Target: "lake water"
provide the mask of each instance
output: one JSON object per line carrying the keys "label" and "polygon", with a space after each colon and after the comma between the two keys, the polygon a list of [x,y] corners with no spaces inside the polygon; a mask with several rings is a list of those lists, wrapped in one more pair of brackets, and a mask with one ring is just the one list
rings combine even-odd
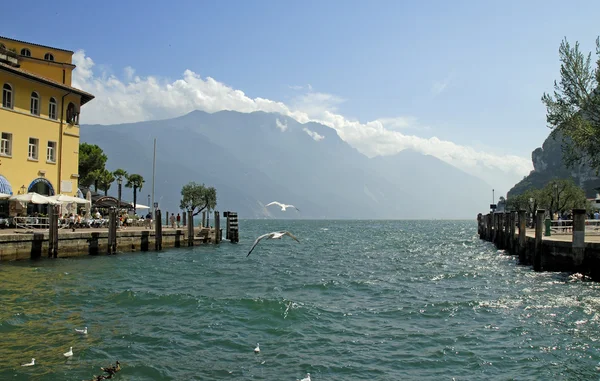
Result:
{"label": "lake water", "polygon": [[[297,380],[310,371],[313,380],[438,380],[533,379],[584,380],[599,379],[599,285],[565,273],[537,273],[477,238],[475,221],[280,221],[240,221],[240,243],[177,249],[155,252],[0,264],[0,380],[86,380],[102,372],[98,369],[120,359],[123,369],[115,380]],[[290,229],[300,240],[263,241],[247,259],[246,254],[256,235],[283,229]],[[88,326],[89,334],[85,337],[75,334],[74,329]],[[66,361],[62,354],[73,346],[74,357]],[[34,356],[36,366],[20,367]],[[252,352],[258,342],[262,350],[258,356]]]}

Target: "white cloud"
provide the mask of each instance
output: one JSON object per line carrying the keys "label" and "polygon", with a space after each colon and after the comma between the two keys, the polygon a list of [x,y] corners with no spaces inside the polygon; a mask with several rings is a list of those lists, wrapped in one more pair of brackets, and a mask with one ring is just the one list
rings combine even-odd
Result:
{"label": "white cloud", "polygon": [[419,125],[417,119],[418,118],[407,116],[401,116],[403,117],[384,118],[380,118],[375,121],[380,121],[385,128],[393,130],[412,129],[428,130],[430,127]]}
{"label": "white cloud", "polygon": [[280,118],[276,118],[276,127],[280,129],[282,132],[286,131],[288,127],[287,125],[287,121],[285,120],[284,119],[282,123],[279,119]]}
{"label": "white cloud", "polygon": [[135,76],[132,68],[124,70],[131,75],[125,80],[94,70],[94,62],[80,50],[73,55],[73,60],[77,67],[73,75],[73,85],[96,95],[96,99],[84,106],[81,121],[85,123],[111,124],[171,118],[196,110],[211,112],[230,110],[241,112],[261,111],[279,113],[303,123],[314,121],[335,129],[341,138],[369,157],[395,154],[407,148],[437,157],[466,171],[482,178],[493,184],[501,180],[507,187],[529,173],[532,168],[531,161],[527,158],[509,155],[497,155],[441,140],[436,137],[426,138],[414,136],[394,130],[413,125],[415,120],[408,117],[386,118],[365,122],[348,119],[338,112],[337,107],[345,100],[332,94],[314,92],[309,84],[307,93],[295,98],[289,105],[280,102],[262,98],[250,98],[246,94],[210,77],[203,78],[189,69],[184,72],[182,78],[172,81],[151,76],[145,77]]}
{"label": "white cloud", "polygon": [[305,132],[312,138],[316,141],[320,141],[324,139],[324,136],[321,135],[316,132],[309,129],[305,127],[303,130]]}

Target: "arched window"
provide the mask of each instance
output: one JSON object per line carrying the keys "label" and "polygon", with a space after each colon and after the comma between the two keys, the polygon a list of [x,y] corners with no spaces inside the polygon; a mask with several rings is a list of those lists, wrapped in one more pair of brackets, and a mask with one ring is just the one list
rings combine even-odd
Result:
{"label": "arched window", "polygon": [[50,53],[46,53],[44,57],[44,59],[50,61],[54,61],[54,56]]}
{"label": "arched window", "polygon": [[51,97],[49,103],[49,110],[48,115],[50,119],[52,119],[56,120],[57,118],[57,103],[54,97]]}
{"label": "arched window", "polygon": [[38,94],[35,91],[31,93],[31,97],[30,110],[31,114],[35,115],[39,115],[40,111],[40,106],[39,108],[40,103],[40,99]]}
{"label": "arched window", "polygon": [[13,93],[12,86],[8,84],[4,84],[3,86],[2,95],[2,107],[12,109],[13,107]]}
{"label": "arched window", "polygon": [[21,55],[23,56],[30,57],[31,55],[31,53],[29,49],[25,48],[24,48],[22,49],[21,50]]}
{"label": "arched window", "polygon": [[67,110],[67,123],[72,124],[77,124],[77,114],[75,106],[71,101],[68,105]]}

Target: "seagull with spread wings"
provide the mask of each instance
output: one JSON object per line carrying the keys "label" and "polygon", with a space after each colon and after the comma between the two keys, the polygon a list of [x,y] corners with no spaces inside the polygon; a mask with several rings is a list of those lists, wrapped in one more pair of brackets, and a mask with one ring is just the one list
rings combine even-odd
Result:
{"label": "seagull with spread wings", "polygon": [[281,203],[276,201],[274,201],[264,206],[266,207],[274,205],[281,207],[281,211],[286,211],[287,208],[293,208],[297,210],[297,211],[301,211],[298,208],[293,205]]}
{"label": "seagull with spread wings", "polygon": [[285,235],[289,236],[293,239],[298,242],[300,242],[297,238],[288,231],[282,231],[278,232],[273,232],[262,235],[257,238],[254,243],[247,255],[247,257],[248,257],[260,241],[264,239],[280,239]]}

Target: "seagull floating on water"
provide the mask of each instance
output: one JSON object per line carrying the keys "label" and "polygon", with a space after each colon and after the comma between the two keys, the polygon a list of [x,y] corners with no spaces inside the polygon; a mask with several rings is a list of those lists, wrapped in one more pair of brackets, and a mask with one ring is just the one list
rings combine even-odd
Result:
{"label": "seagull floating on water", "polygon": [[254,353],[257,354],[261,353],[260,352],[259,342],[258,344],[257,342],[257,345],[255,349],[254,348]]}
{"label": "seagull floating on water", "polygon": [[88,333],[88,329],[86,326],[83,330],[81,329],[75,329],[76,332],[83,335],[87,335]]}
{"label": "seagull floating on water", "polygon": [[67,352],[63,354],[66,357],[72,357],[73,355],[72,347],[69,348],[71,349]]}
{"label": "seagull floating on water", "polygon": [[303,380],[297,380],[300,381],[311,381],[310,374],[311,373],[307,373],[305,378],[301,379]]}
{"label": "seagull floating on water", "polygon": [[274,201],[264,206],[266,207],[274,205],[281,207],[281,211],[286,211],[287,208],[293,208],[297,210],[297,211],[301,211],[298,208],[293,205],[289,204],[279,203],[281,202]]}
{"label": "seagull floating on water", "polygon": [[34,366],[35,364],[35,358],[33,358],[32,357],[31,362],[23,364],[20,366],[26,367],[30,366]]}
{"label": "seagull floating on water", "polygon": [[298,242],[300,242],[297,238],[288,231],[281,231],[279,232],[273,232],[262,235],[257,238],[254,243],[247,255],[247,257],[249,256],[259,242],[263,239],[280,239],[284,236],[287,235],[291,237],[293,239]]}

